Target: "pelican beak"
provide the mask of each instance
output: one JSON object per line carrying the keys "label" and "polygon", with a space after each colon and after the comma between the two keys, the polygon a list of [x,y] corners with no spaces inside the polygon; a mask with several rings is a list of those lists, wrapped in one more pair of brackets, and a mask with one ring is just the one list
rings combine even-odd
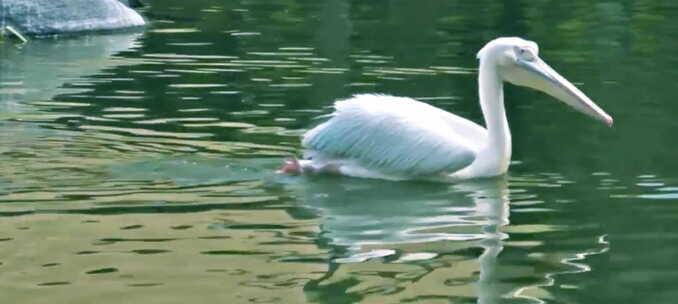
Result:
{"label": "pelican beak", "polygon": [[614,120],[604,111],[593,102],[587,96],[538,57],[530,61],[522,60],[517,61],[517,66],[526,73],[521,73],[524,79],[515,79],[518,81],[510,81],[522,85],[528,86],[546,93],[560,100],[579,111],[605,123],[611,128]]}

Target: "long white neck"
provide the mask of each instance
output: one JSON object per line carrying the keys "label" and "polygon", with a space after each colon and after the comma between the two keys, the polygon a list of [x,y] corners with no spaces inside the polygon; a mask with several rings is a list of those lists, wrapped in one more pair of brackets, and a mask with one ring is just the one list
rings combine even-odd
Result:
{"label": "long white neck", "polygon": [[511,157],[511,136],[505,112],[503,90],[503,83],[497,70],[496,64],[489,60],[481,60],[480,65],[478,83],[479,81],[479,98],[488,134],[487,143],[486,147],[483,149],[481,157],[486,158],[483,162],[483,170],[489,175],[506,173]]}

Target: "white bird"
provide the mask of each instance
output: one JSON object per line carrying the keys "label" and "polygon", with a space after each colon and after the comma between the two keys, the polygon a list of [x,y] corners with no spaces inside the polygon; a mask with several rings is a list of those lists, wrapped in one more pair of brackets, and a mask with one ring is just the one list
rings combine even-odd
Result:
{"label": "white bird", "polygon": [[504,106],[503,81],[543,91],[578,110],[611,126],[614,120],[595,104],[588,97],[539,58],[537,44],[517,37],[495,39],[487,44],[476,54],[480,62],[478,79],[480,103],[486,127],[435,107],[410,98],[371,94],[357,95],[349,99],[337,101],[330,119],[305,133],[302,144],[306,150],[304,160],[288,159],[279,172],[292,174],[309,173],[329,173],[356,177],[395,180],[428,180],[446,182],[501,175],[507,171],[511,156],[511,136]]}

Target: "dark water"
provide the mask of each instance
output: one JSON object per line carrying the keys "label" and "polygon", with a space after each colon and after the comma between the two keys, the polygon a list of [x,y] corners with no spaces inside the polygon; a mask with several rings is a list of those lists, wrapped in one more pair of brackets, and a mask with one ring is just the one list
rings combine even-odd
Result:
{"label": "dark water", "polygon": [[[678,39],[678,5],[668,1],[343,1],[149,1],[144,13],[151,23],[146,32],[31,41],[23,47],[0,42],[0,293],[5,303],[429,303],[674,303],[678,279],[678,182],[676,102],[672,91],[678,78]],[[613,130],[570,110],[543,94],[508,86],[506,96],[514,143],[514,161],[507,177],[449,185],[371,181],[343,178],[282,177],[272,174],[283,157],[299,152],[299,135],[314,124],[334,100],[367,91],[415,97],[480,122],[476,88],[475,53],[488,39],[515,34],[539,42],[543,58],[573,82],[616,119]]]}

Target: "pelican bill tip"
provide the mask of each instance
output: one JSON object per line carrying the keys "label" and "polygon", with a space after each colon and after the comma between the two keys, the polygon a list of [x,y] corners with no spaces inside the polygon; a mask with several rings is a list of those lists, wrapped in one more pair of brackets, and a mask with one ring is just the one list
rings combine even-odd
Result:
{"label": "pelican bill tip", "polygon": [[613,127],[613,118],[609,116],[605,116],[607,117],[604,117],[604,121],[609,128]]}

